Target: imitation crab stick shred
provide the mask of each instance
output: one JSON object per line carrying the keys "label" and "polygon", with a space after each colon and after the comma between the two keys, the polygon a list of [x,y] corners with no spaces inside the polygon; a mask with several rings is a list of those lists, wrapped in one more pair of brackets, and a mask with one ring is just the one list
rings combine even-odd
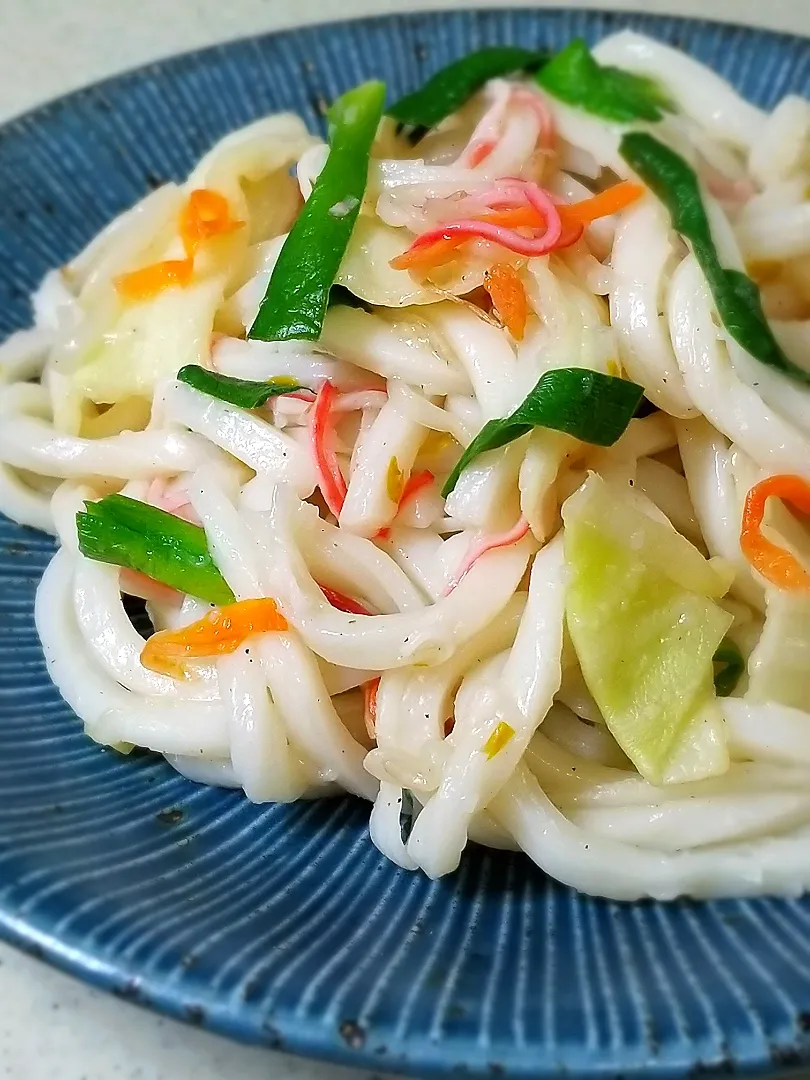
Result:
{"label": "imitation crab stick shred", "polygon": [[363,685],[364,707],[364,720],[367,731],[371,739],[376,739],[376,728],[377,698],[380,681],[380,677],[371,680]]}
{"label": "imitation crab stick shred", "polygon": [[484,287],[490,295],[496,313],[501,322],[516,341],[523,340],[528,314],[528,301],[525,289],[517,271],[510,264],[495,264],[485,272]]}
{"label": "imitation crab stick shred", "polygon": [[370,616],[374,613],[352,598],[338,591],[323,585],[319,585],[319,588],[330,605],[338,610],[351,614]]}
{"label": "imitation crab stick shred", "polygon": [[743,554],[754,569],[772,584],[781,589],[810,591],[810,572],[803,567],[792,553],[766,539],[761,530],[767,500],[771,497],[780,498],[802,513],[810,514],[810,484],[799,476],[779,474],[769,477],[751,488],[747,494],[743,510],[740,543]]}
{"label": "imitation crab stick shred", "polygon": [[472,544],[452,579],[443,592],[444,597],[452,593],[481,557],[491,551],[517,543],[525,537],[529,530],[529,524],[525,517],[521,516],[513,527],[506,532],[482,537]]}
{"label": "imitation crab stick shred", "polygon": [[[542,222],[540,236],[526,236],[512,229],[475,217],[446,223],[420,236],[412,246],[422,247],[438,241],[458,237],[464,240],[475,238],[491,241],[527,257],[535,257],[547,254],[556,248],[562,235],[562,222],[556,205],[551,195],[534,183],[527,183],[521,187],[523,196]],[[404,269],[402,255],[390,263],[396,269]]]}
{"label": "imitation crab stick shred", "polygon": [[[425,270],[439,266],[455,258],[459,247],[473,237],[492,240],[520,254],[526,254],[525,245],[528,239],[518,234],[517,247],[509,230],[526,229],[543,229],[547,219],[536,204],[530,200],[528,205],[493,209],[468,220],[448,223],[418,237],[404,253],[391,261],[391,268],[405,270]],[[628,181],[623,181],[592,197],[573,204],[556,206],[555,212],[560,220],[561,227],[555,243],[548,250],[558,250],[571,246],[581,238],[585,228],[601,217],[613,215],[628,207],[642,196],[645,190],[644,186]]]}
{"label": "imitation crab stick shred", "polygon": [[497,140],[493,139],[482,139],[469,147],[466,164],[471,168],[475,168],[490,156],[497,145]]}
{"label": "imitation crab stick shred", "polygon": [[337,391],[332,384],[325,381],[318,392],[312,411],[310,426],[310,436],[321,492],[328,508],[335,517],[339,517],[347,492],[347,486],[339,465],[332,443],[333,431],[331,417]]}
{"label": "imitation crab stick shred", "polygon": [[428,470],[423,470],[410,476],[403,488],[399,501],[398,509],[401,510],[404,504],[421,490],[434,482],[435,478],[434,474]]}
{"label": "imitation crab stick shred", "polygon": [[231,217],[229,204],[226,198],[218,192],[203,188],[193,190],[180,215],[180,234],[187,254],[190,258],[194,256],[205,241],[220,236],[226,235],[242,227],[245,223]]}
{"label": "imitation crab stick shred", "polygon": [[271,631],[284,631],[288,629],[288,623],[271,598],[242,600],[216,609],[183,629],[158,632],[148,639],[141,654],[141,662],[146,668],[177,678],[187,677],[186,661],[198,658],[205,658],[234,652],[249,635]]}

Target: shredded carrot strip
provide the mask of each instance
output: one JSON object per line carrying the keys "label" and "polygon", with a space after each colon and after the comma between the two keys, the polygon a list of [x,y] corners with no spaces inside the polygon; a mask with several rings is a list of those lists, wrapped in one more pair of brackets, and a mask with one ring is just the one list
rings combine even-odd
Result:
{"label": "shredded carrot strip", "polygon": [[366,729],[371,739],[376,739],[376,728],[377,698],[380,681],[380,677],[371,680],[363,685],[364,703],[364,718]]}
{"label": "shredded carrot strip", "polygon": [[149,265],[137,270],[119,275],[114,282],[116,290],[123,299],[134,302],[146,300],[173,286],[185,287],[190,284],[193,272],[193,259],[166,260]]}
{"label": "shredded carrot strip", "polygon": [[529,307],[525,289],[518,273],[510,264],[495,264],[485,272],[484,287],[490,295],[498,318],[516,341],[523,340]]}
{"label": "shredded carrot strip", "polygon": [[325,381],[317,394],[312,412],[310,428],[311,443],[319,479],[319,485],[326,504],[335,517],[339,517],[347,492],[346,482],[342,474],[332,444],[332,433],[331,415],[337,392],[332,384]]}
{"label": "shredded carrot strip", "polygon": [[472,543],[467,553],[450,582],[444,590],[443,596],[451,594],[481,557],[491,551],[518,543],[529,532],[529,523],[522,515],[511,529],[503,533],[484,536]]}
{"label": "shredded carrot strip", "polygon": [[583,225],[588,225],[599,218],[615,214],[625,209],[640,198],[646,190],[642,185],[629,181],[622,181],[600,193],[580,202],[559,208],[561,213],[570,220],[579,222]]}
{"label": "shredded carrot strip", "polygon": [[179,630],[170,630],[158,632],[148,639],[141,654],[141,662],[147,668],[178,678],[187,677],[186,661],[193,658],[206,657],[234,652],[247,637],[254,633],[288,630],[288,622],[279,611],[273,598],[241,600],[212,611],[199,620]]}
{"label": "shredded carrot strip", "polygon": [[373,613],[354,599],[338,591],[319,584],[319,587],[324,596],[332,606],[341,611],[352,614],[372,616]]}
{"label": "shredded carrot strip", "polygon": [[193,257],[205,241],[220,236],[228,234],[243,226],[244,222],[231,217],[229,204],[226,198],[214,190],[202,188],[193,190],[180,215],[180,235],[188,256]]}
{"label": "shredded carrot strip", "polygon": [[773,585],[786,590],[810,590],[810,572],[803,567],[792,553],[767,540],[761,530],[767,500],[771,497],[779,498],[806,514],[810,514],[810,484],[800,477],[793,475],[773,475],[755,485],[747,494],[743,511],[740,543],[743,554],[755,570]]}

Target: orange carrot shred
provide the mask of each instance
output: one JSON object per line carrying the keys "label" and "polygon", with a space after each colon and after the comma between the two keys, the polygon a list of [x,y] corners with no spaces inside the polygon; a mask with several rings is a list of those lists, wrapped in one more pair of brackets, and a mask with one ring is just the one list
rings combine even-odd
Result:
{"label": "orange carrot shred", "polygon": [[243,226],[244,222],[231,218],[229,205],[226,198],[218,192],[210,189],[201,188],[192,191],[180,216],[180,234],[188,256],[193,257],[206,240],[230,233]]}
{"label": "orange carrot shred", "polygon": [[134,302],[146,300],[173,286],[185,287],[191,282],[193,271],[193,259],[166,260],[145,266],[137,270],[120,275],[115,280],[116,290],[123,299]]}
{"label": "orange carrot shred", "polygon": [[615,214],[625,209],[640,198],[646,190],[642,185],[629,181],[622,181],[600,193],[580,202],[559,208],[566,218],[577,221],[584,225],[588,225],[599,218]]}
{"label": "orange carrot shred", "polygon": [[810,572],[802,566],[793,554],[770,541],[762,534],[761,527],[768,498],[773,497],[779,498],[805,514],[810,514],[810,484],[799,476],[781,474],[768,477],[749,490],[746,497],[743,511],[740,541],[743,554],[752,566],[768,581],[780,589],[810,591]]}
{"label": "orange carrot shred", "polygon": [[517,341],[523,340],[528,313],[528,302],[525,289],[518,273],[511,265],[505,263],[492,265],[485,273],[484,286],[491,296],[495,311],[502,324]]}
{"label": "orange carrot shred", "polygon": [[146,668],[177,678],[189,677],[184,661],[196,658],[215,656],[234,652],[246,638],[255,633],[288,630],[288,624],[271,597],[241,601],[226,605],[210,612],[197,621],[181,629],[158,632],[148,639],[141,654],[141,662]]}

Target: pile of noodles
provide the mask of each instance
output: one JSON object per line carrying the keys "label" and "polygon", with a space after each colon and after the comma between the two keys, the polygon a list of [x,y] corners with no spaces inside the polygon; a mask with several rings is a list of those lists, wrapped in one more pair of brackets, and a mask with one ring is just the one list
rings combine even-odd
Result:
{"label": "pile of noodles", "polygon": [[[800,679],[810,647],[810,601],[763,584],[740,553],[741,502],[750,486],[774,471],[810,477],[809,390],[754,361],[720,329],[705,277],[654,196],[594,224],[572,249],[539,258],[511,257],[531,303],[526,333],[519,342],[476,300],[495,247],[483,239],[466,246],[464,258],[427,277],[389,266],[419,233],[453,215],[455,205],[509,176],[535,180],[565,203],[632,175],[618,151],[622,127],[576,111],[518,80],[495,80],[414,149],[384,126],[375,147],[366,197],[339,279],[365,306],[330,308],[320,342],[271,343],[246,339],[282,243],[325,160],[327,149],[293,115],[270,116],[228,136],[211,150],[184,185],[167,184],[115,220],[71,263],[48,274],[33,298],[34,322],[0,348],[0,507],[12,519],[57,534],[60,546],[37,591],[36,618],[51,677],[92,738],[110,747],[150,747],[193,781],[238,788],[255,802],[296,800],[347,791],[370,800],[372,841],[396,864],[437,876],[455,870],[467,841],[522,850],[553,877],[584,891],[617,898],[798,893],[810,884],[810,675]],[[736,573],[725,606],[748,671],[713,713],[720,763],[708,776],[655,786],[638,774],[611,734],[585,684],[565,627],[566,566],[561,508],[592,472],[625,489],[709,556],[722,556]],[[795,363],[810,367],[810,104],[791,96],[766,115],[699,63],[653,40],[622,32],[597,46],[598,59],[656,77],[680,108],[658,125],[657,135],[689,160],[701,176],[722,261],[756,275],[774,332]],[[141,664],[142,640],[124,608],[122,592],[142,593],[155,628],[183,627],[210,609],[201,601],[144,583],[79,553],[75,519],[85,502],[116,491],[202,523],[217,566],[237,599],[273,596],[289,622],[288,631],[256,635],[230,655],[196,664],[193,679],[173,679]],[[445,501],[435,485],[422,488],[398,512],[390,497],[388,464],[445,475],[485,421],[509,414],[546,370],[573,366],[626,376],[640,384],[656,411],[635,420],[611,449],[597,449],[543,428],[475,461]],[[307,387],[328,380],[337,389],[337,455],[348,484],[339,522],[320,499],[310,437],[311,402],[292,395],[248,412],[175,380],[179,367],[191,363],[252,381],[286,376]],[[134,306],[123,305],[112,283],[124,270],[176,254],[177,211],[191,188],[223,193],[246,226],[214,250],[195,283]],[[458,568],[476,541],[509,528],[522,515],[531,527],[523,539],[483,554],[458,581]],[[480,747],[503,720],[515,733],[501,752],[489,758]],[[800,553],[808,537],[786,513],[774,526]],[[363,614],[334,607],[322,588],[355,598]],[[540,99],[553,123],[553,146],[543,137],[543,115],[525,93]],[[484,133],[496,146],[482,161],[469,150]],[[373,727],[367,731],[369,686],[377,693]]]}

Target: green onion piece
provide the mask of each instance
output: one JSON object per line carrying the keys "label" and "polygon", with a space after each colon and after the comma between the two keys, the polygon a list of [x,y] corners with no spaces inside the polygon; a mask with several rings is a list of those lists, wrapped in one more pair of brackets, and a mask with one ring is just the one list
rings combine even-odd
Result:
{"label": "green onion piece", "polygon": [[546,91],[563,102],[614,122],[627,123],[640,120],[654,122],[661,120],[665,111],[675,111],[675,107],[664,91],[654,80],[611,66],[603,66],[594,59],[584,39],[575,39],[543,67],[537,75],[537,81]]}
{"label": "green onion piece", "polygon": [[371,148],[374,141],[384,105],[385,84],[377,81],[366,83],[346,93],[333,104],[328,113],[329,157],[279,254],[265,296],[247,337],[266,341],[297,339],[317,340],[320,335],[331,289],[346,251],[365,193]]}
{"label": "green onion piece", "polygon": [[545,63],[548,57],[546,53],[508,46],[496,46],[481,49],[450,64],[436,72],[422,88],[400,99],[387,110],[387,115],[398,121],[400,127],[408,129],[411,140],[415,142],[444,119],[455,112],[489,80],[523,71],[535,71]]}
{"label": "green onion piece", "polygon": [[713,656],[713,663],[721,666],[714,676],[714,684],[717,696],[722,697],[728,696],[732,693],[745,669],[745,663],[738,647],[730,638],[725,637]]}
{"label": "green onion piece", "polygon": [[776,340],[763,310],[758,286],[743,272],[724,268],[720,263],[696,172],[682,157],[648,133],[629,133],[621,140],[621,155],[662,202],[670,214],[673,227],[689,242],[708,283],[723,326],[737,343],[759,361],[802,383],[810,383],[810,373],[792,362]]}
{"label": "green onion piece", "polygon": [[546,372],[526,398],[508,418],[489,420],[466,449],[444,485],[442,495],[446,498],[454,488],[463,469],[482,453],[501,447],[529,432],[534,427],[544,427],[567,433],[583,441],[600,446],[611,446],[626,429],[642,397],[642,387],[630,381],[583,368],[563,368]]}
{"label": "green onion piece", "polygon": [[118,494],[114,494],[86,504],[86,510],[76,515],[80,551],[89,558],[140,572],[155,580],[180,591],[217,605],[233,602],[235,597],[212,560],[204,530],[162,510]]}
{"label": "green onion piece", "polygon": [[263,405],[272,397],[309,389],[296,383],[294,379],[282,376],[265,381],[244,380],[216,373],[196,365],[185,365],[177,374],[178,380],[205,394],[245,409],[254,409]]}

